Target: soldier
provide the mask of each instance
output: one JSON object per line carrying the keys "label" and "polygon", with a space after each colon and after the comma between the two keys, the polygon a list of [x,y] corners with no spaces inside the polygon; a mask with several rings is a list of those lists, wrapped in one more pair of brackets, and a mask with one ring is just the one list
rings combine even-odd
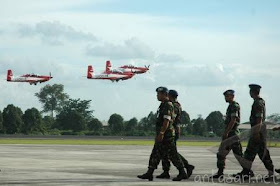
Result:
{"label": "soldier", "polygon": [[235,176],[239,176],[244,178],[242,179],[248,179],[253,176],[251,170],[252,164],[255,158],[256,154],[258,154],[260,159],[261,159],[265,166],[268,171],[268,176],[266,176],[266,180],[269,180],[273,178],[274,174],[274,166],[270,156],[269,150],[267,149],[266,142],[266,132],[267,134],[265,122],[264,124],[265,119],[266,115],[265,101],[259,95],[261,87],[260,85],[252,84],[249,85],[250,89],[250,95],[254,100],[252,107],[250,119],[251,129],[251,133],[247,148],[244,154],[244,161],[242,164],[243,170]]}
{"label": "soldier", "polygon": [[229,105],[226,112],[225,126],[225,130],[222,139],[217,155],[217,164],[218,172],[214,175],[210,177],[213,178],[217,179],[223,177],[224,175],[223,170],[224,172],[226,156],[227,156],[232,149],[233,152],[235,157],[241,165],[242,155],[243,155],[242,151],[242,147],[238,135],[239,133],[238,126],[240,122],[240,108],[239,104],[235,101],[234,102],[234,97],[235,93],[234,90],[228,90],[223,93],[225,98],[225,101],[230,104]]}
{"label": "soldier", "polygon": [[159,87],[156,89],[157,95],[157,99],[162,102],[159,107],[157,112],[156,131],[156,137],[154,146],[151,155],[150,155],[148,171],[142,175],[136,176],[141,179],[147,179],[152,182],[153,178],[153,173],[162,158],[166,158],[171,160],[175,167],[179,170],[179,175],[172,181],[180,181],[183,179],[187,179],[187,175],[184,169],[183,163],[178,155],[176,147],[174,140],[174,130],[173,126],[174,116],[174,108],[172,103],[168,99],[168,89],[164,87]]}
{"label": "soldier", "polygon": [[[175,146],[178,139],[179,139],[180,133],[180,129],[181,117],[182,109],[180,104],[177,100],[178,94],[176,90],[169,90],[168,94],[169,100],[173,103],[175,115],[175,119],[173,125],[173,126],[175,130]],[[164,172],[161,175],[157,176],[157,178],[168,179],[170,178],[169,172],[170,168],[170,161],[167,159],[162,159],[162,167]],[[187,173],[188,179],[192,174],[194,167],[193,165],[189,165],[188,161],[179,153],[178,154],[182,161],[187,171]]]}

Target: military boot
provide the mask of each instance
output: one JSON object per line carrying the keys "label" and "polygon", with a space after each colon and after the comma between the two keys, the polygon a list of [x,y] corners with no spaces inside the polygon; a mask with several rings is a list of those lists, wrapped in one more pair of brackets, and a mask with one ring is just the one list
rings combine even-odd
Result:
{"label": "military boot", "polygon": [[149,181],[153,181],[153,175],[154,169],[149,168],[147,172],[148,173],[146,173],[142,175],[138,175],[137,177],[141,179],[148,179]]}
{"label": "military boot", "polygon": [[195,167],[192,165],[188,165],[186,166],[187,174],[188,178],[191,176]]}
{"label": "military boot", "polygon": [[179,175],[177,177],[173,178],[173,181],[180,181],[184,179],[188,179],[188,177],[185,171],[183,170],[185,169],[181,169],[180,171],[179,169]]}
{"label": "military boot", "polygon": [[217,173],[211,176],[210,177],[210,178],[215,179],[219,179],[224,177],[223,169],[219,169]]}
{"label": "military boot", "polygon": [[252,177],[254,177],[254,174],[252,170],[247,169],[243,169],[240,173],[234,174],[233,177],[238,178],[242,178],[243,180],[247,180],[251,178]]}
{"label": "military boot", "polygon": [[280,174],[280,169],[275,169],[275,173],[276,172]]}
{"label": "military boot", "polygon": [[168,171],[164,171],[161,175],[156,176],[156,178],[163,179],[170,179],[170,175]]}

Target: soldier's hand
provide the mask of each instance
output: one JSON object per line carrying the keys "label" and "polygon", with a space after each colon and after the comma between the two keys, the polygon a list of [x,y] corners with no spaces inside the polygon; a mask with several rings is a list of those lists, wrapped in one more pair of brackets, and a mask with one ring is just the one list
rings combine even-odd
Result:
{"label": "soldier's hand", "polygon": [[156,138],[156,142],[162,142],[164,135],[165,134],[160,134],[162,133],[158,134],[158,136]]}

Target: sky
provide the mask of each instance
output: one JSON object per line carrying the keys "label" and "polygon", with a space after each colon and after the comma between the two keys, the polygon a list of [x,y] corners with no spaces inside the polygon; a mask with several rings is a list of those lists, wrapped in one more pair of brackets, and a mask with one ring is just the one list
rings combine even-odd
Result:
{"label": "sky", "polygon": [[[155,89],[159,86],[165,86],[178,91],[179,95],[178,99],[193,120],[200,115],[205,119],[211,111],[221,111],[224,115],[228,104],[224,102],[223,92],[228,89],[234,89],[236,93],[236,100],[241,106],[241,122],[248,121],[253,100],[250,98],[248,84],[255,83],[262,85],[261,96],[266,100],[267,114],[279,113],[280,47],[280,2],[276,0],[208,0],[132,0],[40,0],[8,1],[0,0],[0,109],[2,110],[9,104],[13,104],[19,107],[24,111],[29,108],[35,107],[41,110],[42,106],[34,95],[46,84],[63,84],[66,92],[71,98],[91,100],[91,108],[95,117],[101,120],[108,120],[111,114],[117,113],[123,116],[126,121],[134,117],[139,119],[148,115],[150,111],[156,112],[159,103],[156,98]],[[96,74],[105,70],[105,60],[110,60],[114,68],[127,64],[132,64],[138,66],[150,65],[150,70],[147,74],[138,75],[129,80],[116,83],[108,81],[86,79],[87,65],[93,65]],[[7,69],[12,69],[15,76],[28,73],[47,74],[52,73],[53,79],[46,83],[35,86],[27,83],[11,83],[5,81]]]}

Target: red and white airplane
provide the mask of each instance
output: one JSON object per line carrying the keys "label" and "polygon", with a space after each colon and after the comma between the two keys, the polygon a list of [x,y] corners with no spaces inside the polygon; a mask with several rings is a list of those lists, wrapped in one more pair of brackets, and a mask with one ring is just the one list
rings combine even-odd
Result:
{"label": "red and white airplane", "polygon": [[53,78],[51,75],[51,73],[49,76],[45,76],[34,74],[26,74],[19,77],[13,77],[13,73],[12,70],[8,70],[7,73],[7,81],[10,82],[27,82],[31,84],[29,85],[35,84],[33,85],[37,85],[37,83],[40,83],[48,81]]}
{"label": "red and white airplane", "polygon": [[[135,74],[141,74],[145,73],[149,70],[150,64],[149,66],[141,67],[136,67],[132,65],[125,65],[118,68],[121,71],[126,73],[127,72],[131,72]],[[111,68],[112,66],[110,61],[107,61],[106,64],[106,72],[111,70]]]}
{"label": "red and white airplane", "polygon": [[[96,75],[94,75],[94,70],[92,66],[90,65],[88,66],[87,77],[89,79],[96,79],[107,80],[111,80],[112,82],[116,81],[117,82],[120,80],[126,80],[132,78],[134,75],[134,73],[130,72],[124,72],[117,70],[110,70],[110,67],[108,66],[106,65],[106,71],[100,74]],[[107,68],[108,67],[108,70]]]}

